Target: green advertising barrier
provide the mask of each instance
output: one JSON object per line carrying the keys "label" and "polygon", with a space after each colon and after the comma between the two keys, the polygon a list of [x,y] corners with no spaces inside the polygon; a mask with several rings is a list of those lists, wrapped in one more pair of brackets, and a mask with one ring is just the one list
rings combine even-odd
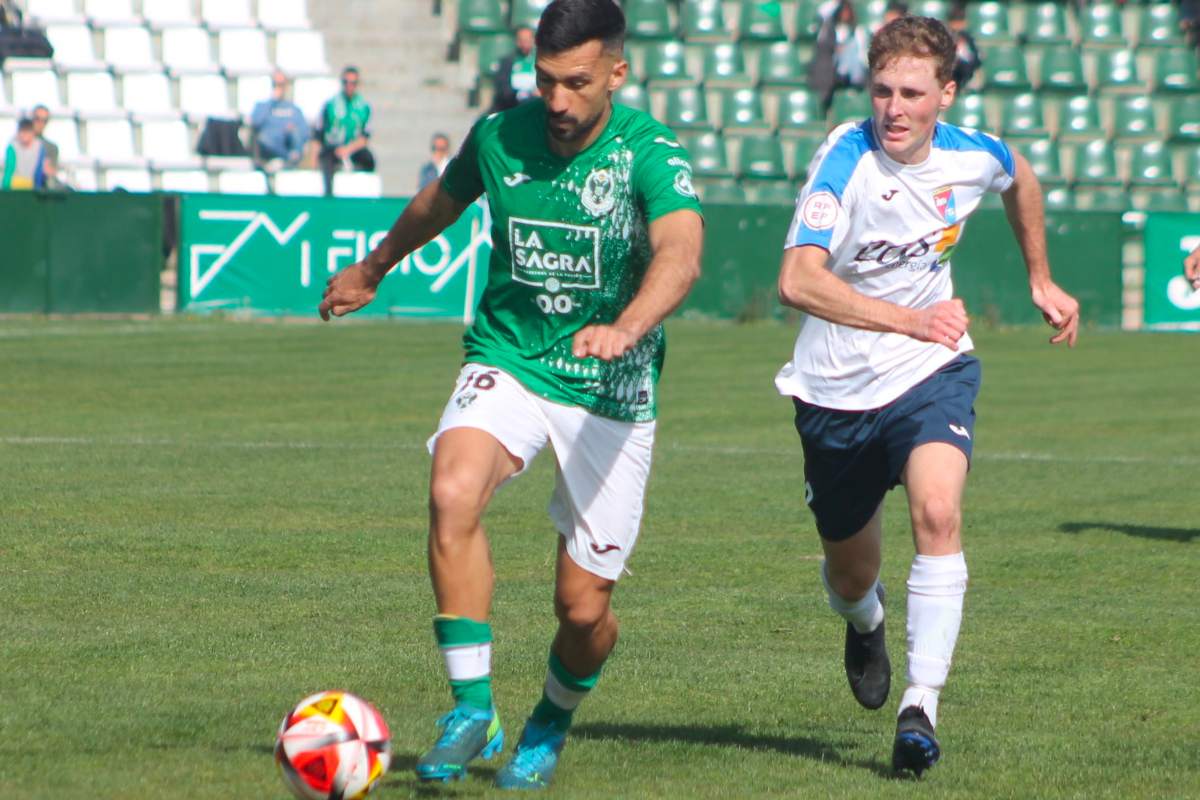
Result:
{"label": "green advertising barrier", "polygon": [[105,194],[21,191],[0,193],[0,240],[3,244],[3,257],[0,261],[0,313],[158,313],[160,305],[160,274],[163,265],[162,242],[162,197],[155,195],[120,193]]}
{"label": "green advertising barrier", "polygon": [[1200,291],[1194,291],[1183,274],[1182,262],[1185,256],[1200,245],[1200,215],[1183,213],[1149,213],[1144,230],[1145,255],[1144,308],[1144,325],[1156,329],[1200,329]]}
{"label": "green advertising barrier", "polygon": [[[180,206],[179,310],[191,312],[243,311],[258,315],[315,316],[328,276],[362,259],[386,234],[407,203],[406,199],[347,199],[206,195],[183,195]],[[481,205],[472,205],[443,233],[400,262],[380,285],[376,299],[356,315],[373,316],[470,319],[486,278],[490,251],[490,220]]]}

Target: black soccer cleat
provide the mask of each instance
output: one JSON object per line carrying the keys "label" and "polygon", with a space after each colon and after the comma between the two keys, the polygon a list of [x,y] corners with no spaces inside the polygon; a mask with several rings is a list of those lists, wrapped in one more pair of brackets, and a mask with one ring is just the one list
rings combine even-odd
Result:
{"label": "black soccer cleat", "polygon": [[[845,670],[852,692],[859,703],[867,709],[875,710],[883,706],[887,700],[890,688],[891,668],[885,642],[885,622],[881,621],[874,631],[864,634],[858,633],[851,623],[847,623],[844,657]],[[885,593],[882,584],[877,584],[876,591],[880,604],[884,602]]]}
{"label": "black soccer cleat", "polygon": [[895,772],[911,771],[918,777],[937,762],[940,756],[940,750],[933,727],[924,711],[919,706],[911,706],[904,709],[899,715],[893,749],[892,766]]}

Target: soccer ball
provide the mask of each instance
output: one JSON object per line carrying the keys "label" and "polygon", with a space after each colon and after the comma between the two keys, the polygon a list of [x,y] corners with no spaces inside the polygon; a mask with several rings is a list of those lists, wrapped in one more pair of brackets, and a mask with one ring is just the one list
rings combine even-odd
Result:
{"label": "soccer ball", "polygon": [[285,716],[279,728],[274,750],[275,759],[280,767],[285,782],[296,796],[305,800],[354,800],[365,797],[378,782],[389,766],[391,755],[389,730],[380,713],[369,703],[349,692],[336,690],[318,693],[307,697]]}

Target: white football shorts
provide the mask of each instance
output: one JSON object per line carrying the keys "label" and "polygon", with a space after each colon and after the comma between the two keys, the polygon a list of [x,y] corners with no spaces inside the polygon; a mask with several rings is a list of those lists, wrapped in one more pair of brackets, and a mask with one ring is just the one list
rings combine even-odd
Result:
{"label": "white football shorts", "polygon": [[635,545],[638,536],[656,426],[655,422],[624,422],[595,415],[579,407],[556,403],[535,395],[504,370],[470,362],[464,366],[435,433],[426,443],[431,455],[442,432],[459,427],[477,428],[491,434],[509,453],[524,462],[518,475],[526,471],[537,454],[550,442],[556,457],[556,484],[547,510],[573,561],[587,571],[610,580],[618,580]]}

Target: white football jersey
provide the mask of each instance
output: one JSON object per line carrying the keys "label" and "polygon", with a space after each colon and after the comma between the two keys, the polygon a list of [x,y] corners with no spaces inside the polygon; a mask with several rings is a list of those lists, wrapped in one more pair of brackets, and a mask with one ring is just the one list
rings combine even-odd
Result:
{"label": "white football jersey", "polygon": [[[814,244],[829,251],[829,269],[858,293],[915,309],[953,298],[949,261],[967,219],[987,191],[1002,192],[1012,185],[1015,167],[1012,152],[1002,141],[988,134],[937,122],[928,159],[917,165],[900,164],[886,155],[875,136],[872,119],[836,127],[814,156],[786,238],[785,248]],[[867,331],[805,315],[790,360],[775,377],[779,392],[825,408],[866,411],[889,403],[973,345],[968,334],[959,339],[957,354],[942,345],[918,341],[902,334]]]}

